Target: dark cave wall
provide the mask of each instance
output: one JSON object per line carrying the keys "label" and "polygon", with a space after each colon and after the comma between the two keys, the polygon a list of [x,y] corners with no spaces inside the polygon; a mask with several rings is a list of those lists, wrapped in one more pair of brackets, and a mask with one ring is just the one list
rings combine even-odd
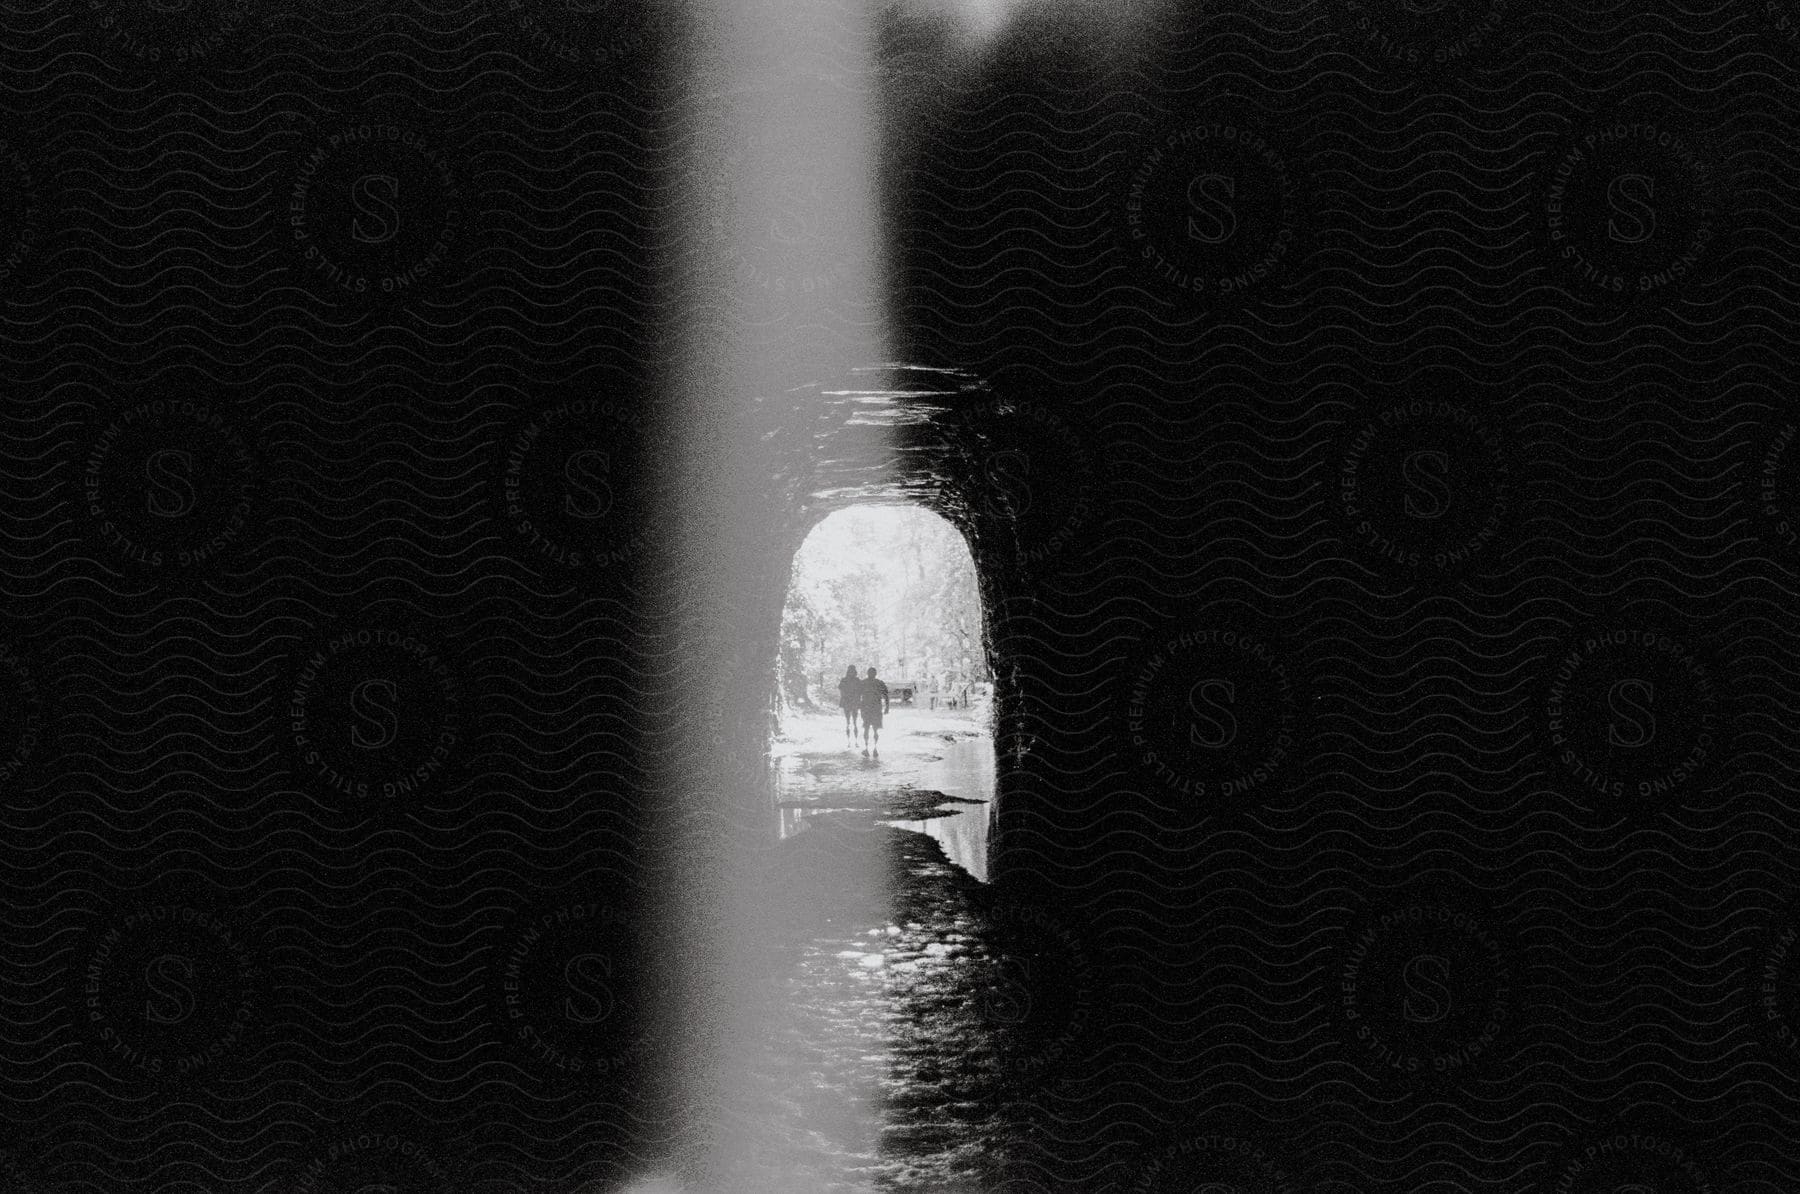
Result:
{"label": "dark cave wall", "polygon": [[[993,849],[998,898],[1047,917],[1072,964],[1043,1037],[1055,1077],[1033,1096],[1070,1127],[1043,1146],[1082,1180],[1211,1130],[1278,1142],[1282,1163],[1319,1181],[1524,1182],[1556,1170],[1597,1116],[1730,1163],[1764,1121],[1720,1122],[1701,1107],[1738,1081],[1724,1063],[1682,1068],[1653,1113],[1620,1094],[1626,1056],[1646,1061],[1709,1004],[1665,971],[1624,1028],[1613,974],[1635,954],[1616,917],[1683,956],[1735,967],[1686,909],[1717,881],[1736,891],[1723,915],[1771,933],[1793,860],[1773,843],[1754,863],[1777,881],[1743,884],[1744,855],[1713,848],[1736,828],[1792,816],[1773,796],[1788,765],[1758,721],[1787,703],[1779,379],[1787,348],[1737,304],[1786,313],[1792,295],[1771,280],[1769,215],[1792,201],[1764,172],[1774,135],[1736,98],[1697,100],[1638,61],[1568,70],[1524,13],[1515,39],[1474,61],[1395,71],[1343,24],[1309,9],[1280,34],[1247,18],[1170,31],[1161,53],[1119,61],[1049,37],[994,53],[986,76],[909,125],[896,216],[898,357],[981,379],[926,426],[901,433],[929,483],[912,494],[962,527],[980,564],[998,686],[999,822]],[[1607,182],[1630,174],[1661,179],[1660,238],[1613,249]],[[1483,1116],[1510,1099],[1537,1101],[1523,1153]],[[1426,971],[1441,964],[1442,1019],[1420,1020]],[[1404,1134],[1459,1141],[1407,1169]],[[1633,282],[1617,290],[1564,250],[1580,248]],[[1558,181],[1576,150],[1601,182]],[[1224,197],[1246,248],[1218,239]],[[1394,1124],[1376,1106],[1437,1101]],[[774,625],[774,579],[751,622]],[[1168,176],[1235,183],[1168,190]]]}
{"label": "dark cave wall", "polygon": [[[1580,58],[1605,39],[1581,17],[1508,7],[1505,35],[1466,60],[1384,63],[1362,17],[1310,7],[1285,21],[1260,10],[1166,25],[1158,51],[1121,61],[1077,37],[1043,36],[992,56],[987,77],[912,129],[899,288],[908,359],[971,370],[1012,414],[966,465],[963,518],[990,585],[991,649],[1005,683],[996,884],[1063,918],[1104,975],[1053,1107],[1133,1105],[1141,1142],[1206,1129],[1189,1100],[1228,1101],[1287,1137],[1282,1154],[1322,1180],[1381,1180],[1382,1162],[1333,1156],[1333,1142],[1397,1148],[1368,1099],[1444,1099],[1405,1122],[1480,1159],[1433,1158],[1402,1183],[1526,1180],[1559,1167],[1556,1141],[1599,1114],[1669,1133],[1724,1166],[1764,1114],[1729,1125],[1701,1107],[1739,1081],[1721,1057],[1667,1078],[1672,1118],[1621,1103],[1621,1068],[1706,1016],[1698,991],[1661,971],[1630,1029],[1612,1018],[1624,996],[1602,970],[1631,956],[1608,908],[1683,958],[1724,958],[1683,904],[1713,880],[1733,886],[1728,915],[1767,932],[1794,860],[1780,848],[1755,860],[1780,880],[1741,884],[1746,856],[1715,848],[1732,826],[1793,818],[1778,795],[1788,758],[1756,725],[1786,701],[1791,643],[1781,599],[1791,567],[1743,471],[1767,459],[1765,494],[1784,492],[1778,384],[1793,291],[1767,270],[1787,253],[1769,216],[1794,200],[1763,168],[1787,157],[1746,92],[1693,90],[1731,51],[1698,51],[1693,74],[1662,76],[1646,51]],[[1424,932],[1413,957],[1447,958],[1447,1027],[1419,1029],[1391,924],[1424,908],[1469,932]],[[1485,1099],[1546,1100],[1525,1155],[1481,1127]],[[1654,176],[1657,233],[1626,227],[1607,184]],[[1097,1125],[1062,1139],[1071,1165],[1108,1133]],[[1680,856],[1664,868],[1619,853],[1656,841]],[[1450,33],[1388,14],[1415,46]]]}
{"label": "dark cave wall", "polygon": [[[1127,1187],[1182,1141],[1256,1139],[1276,1168],[1206,1178],[1330,1189],[1551,1189],[1599,1131],[1652,1140],[1611,1177],[1660,1184],[1673,1146],[1718,1188],[1800,1187],[1782,1138],[1793,1091],[1794,689],[1794,44],[1758,4],[1653,12],[1491,3],[1464,30],[1348,2],[1171,14],[1125,57],[1097,33],[1054,29],[996,47],[977,83],[909,110],[896,193],[896,359],[981,379],[909,442],[931,482],[905,491],[962,526],[982,568],[1000,696],[999,896],[1051,944],[1034,1163],[1018,1179],[1055,1190]],[[534,1050],[518,1026],[556,1022],[505,982],[534,917],[657,926],[665,824],[724,808],[760,833],[767,677],[787,560],[811,510],[814,410],[773,412],[765,474],[732,477],[744,589],[704,612],[666,601],[660,431],[666,291],[642,230],[672,210],[664,166],[690,152],[679,88],[629,61],[655,38],[629,23],[592,38],[548,0],[526,12],[326,10],[229,21],[230,52],[152,63],[87,12],[9,33],[0,80],[10,185],[0,209],[10,546],[4,565],[4,867],[9,891],[8,1164],[47,1187],[177,1189],[295,1179],[352,1132],[406,1141],[420,1188],[564,1190],[631,1179],[675,1112],[643,1074],[645,1007]],[[366,123],[428,132],[458,181],[449,207],[432,158],[406,159],[403,225],[456,233],[434,278],[390,299],[335,286],[293,238],[298,175],[334,133]],[[201,935],[223,1031],[209,1065],[155,1072],[106,1047],[84,984],[99,948],[147,907],[216,912],[255,963]],[[685,750],[729,766],[708,790],[660,788],[657,772]],[[171,521],[170,450],[191,453],[198,534]],[[529,962],[557,974],[591,939],[553,933]],[[313,191],[309,219],[352,226],[349,188]],[[356,643],[361,632],[429,640],[427,655]],[[401,1178],[375,1169],[333,1174],[346,1187]],[[314,759],[328,707],[343,742]]]}

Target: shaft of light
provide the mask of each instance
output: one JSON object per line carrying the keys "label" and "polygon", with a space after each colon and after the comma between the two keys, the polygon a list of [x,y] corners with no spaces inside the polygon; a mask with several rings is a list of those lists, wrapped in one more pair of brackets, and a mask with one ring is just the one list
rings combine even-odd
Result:
{"label": "shaft of light", "polygon": [[766,749],[766,704],[784,584],[800,533],[791,452],[784,467],[774,445],[794,428],[804,387],[833,380],[846,365],[885,361],[883,256],[871,28],[864,0],[692,0],[686,69],[697,93],[679,124],[670,171],[673,221],[664,244],[668,355],[657,407],[669,453],[662,485],[666,552],[657,584],[673,651],[667,658],[652,769],[667,824],[658,831],[670,894],[658,947],[677,962],[670,1056],[688,1109],[673,1156],[693,1192],[771,1190],[804,1194],[805,1182],[782,1184],[783,1159],[756,1138],[756,1060],[746,1047],[770,1015],[769,925],[759,884],[774,846],[774,816],[758,765]]}

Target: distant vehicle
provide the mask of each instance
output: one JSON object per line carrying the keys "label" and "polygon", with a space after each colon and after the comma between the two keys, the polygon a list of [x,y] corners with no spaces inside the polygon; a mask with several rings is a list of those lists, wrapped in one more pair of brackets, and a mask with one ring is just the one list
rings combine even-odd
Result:
{"label": "distant vehicle", "polygon": [[922,682],[914,680],[888,680],[887,684],[891,702],[906,705],[912,705],[915,700],[916,693],[925,686]]}
{"label": "distant vehicle", "polygon": [[952,709],[972,707],[982,702],[991,700],[993,688],[992,682],[956,683],[940,683],[939,687],[931,690],[929,694],[932,709],[944,707]]}

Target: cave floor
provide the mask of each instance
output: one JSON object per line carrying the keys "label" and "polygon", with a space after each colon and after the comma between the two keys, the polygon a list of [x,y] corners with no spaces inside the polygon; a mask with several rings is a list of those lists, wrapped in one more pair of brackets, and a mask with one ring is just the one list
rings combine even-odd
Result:
{"label": "cave floor", "polygon": [[772,752],[780,799],[817,807],[883,808],[883,802],[903,790],[929,787],[938,764],[959,745],[987,735],[986,710],[949,710],[896,706],[885,718],[877,753],[863,751],[860,735],[852,745],[846,740],[842,715],[835,711],[789,714]]}
{"label": "cave floor", "polygon": [[835,711],[790,715],[773,752],[779,837],[786,838],[804,830],[813,818],[827,811],[854,812],[867,824],[886,822],[929,834],[940,842],[950,860],[979,880],[987,880],[987,857],[996,761],[985,708],[968,711],[896,706],[888,716],[878,755],[846,742],[841,714]]}
{"label": "cave floor", "polygon": [[824,818],[782,850],[782,953],[767,1019],[750,1057],[762,1098],[742,1125],[756,1141],[766,1180],[745,1180],[744,1190],[862,1190],[974,1191],[991,1189],[1019,1135],[1022,1089],[1009,1077],[1021,1069],[1007,1054],[1017,1045],[1007,1030],[1007,1009],[994,993],[1006,990],[1007,947],[989,917],[990,891],[948,860],[937,842],[922,833],[868,824],[848,813]]}
{"label": "cave floor", "polygon": [[1016,1082],[1019,1041],[1006,1000],[1009,944],[992,919],[993,891],[948,858],[933,836],[881,823],[883,819],[917,819],[950,798],[904,785],[924,771],[947,734],[985,732],[967,716],[922,719],[884,737],[882,767],[863,767],[861,755],[843,751],[841,717],[786,741],[788,764],[799,777],[783,797],[810,806],[803,829],[783,840],[768,880],[780,956],[772,966],[770,1011],[749,1056],[760,1105],[744,1109],[742,1154],[759,1158],[740,1178],[744,1191],[984,1191],[994,1189],[1019,1138],[1029,1093]]}

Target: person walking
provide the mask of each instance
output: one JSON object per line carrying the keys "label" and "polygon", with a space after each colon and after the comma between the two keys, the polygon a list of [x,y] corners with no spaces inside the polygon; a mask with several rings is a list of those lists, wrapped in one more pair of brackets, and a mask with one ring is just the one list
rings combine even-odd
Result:
{"label": "person walking", "polygon": [[861,705],[862,681],[858,678],[856,667],[852,663],[838,683],[841,707],[844,713],[847,745],[854,745],[856,738],[857,721]]}
{"label": "person walking", "polygon": [[872,733],[874,754],[879,755],[879,730],[890,704],[890,697],[887,685],[877,677],[877,668],[869,667],[862,682],[860,710],[863,724],[864,754],[869,753]]}

